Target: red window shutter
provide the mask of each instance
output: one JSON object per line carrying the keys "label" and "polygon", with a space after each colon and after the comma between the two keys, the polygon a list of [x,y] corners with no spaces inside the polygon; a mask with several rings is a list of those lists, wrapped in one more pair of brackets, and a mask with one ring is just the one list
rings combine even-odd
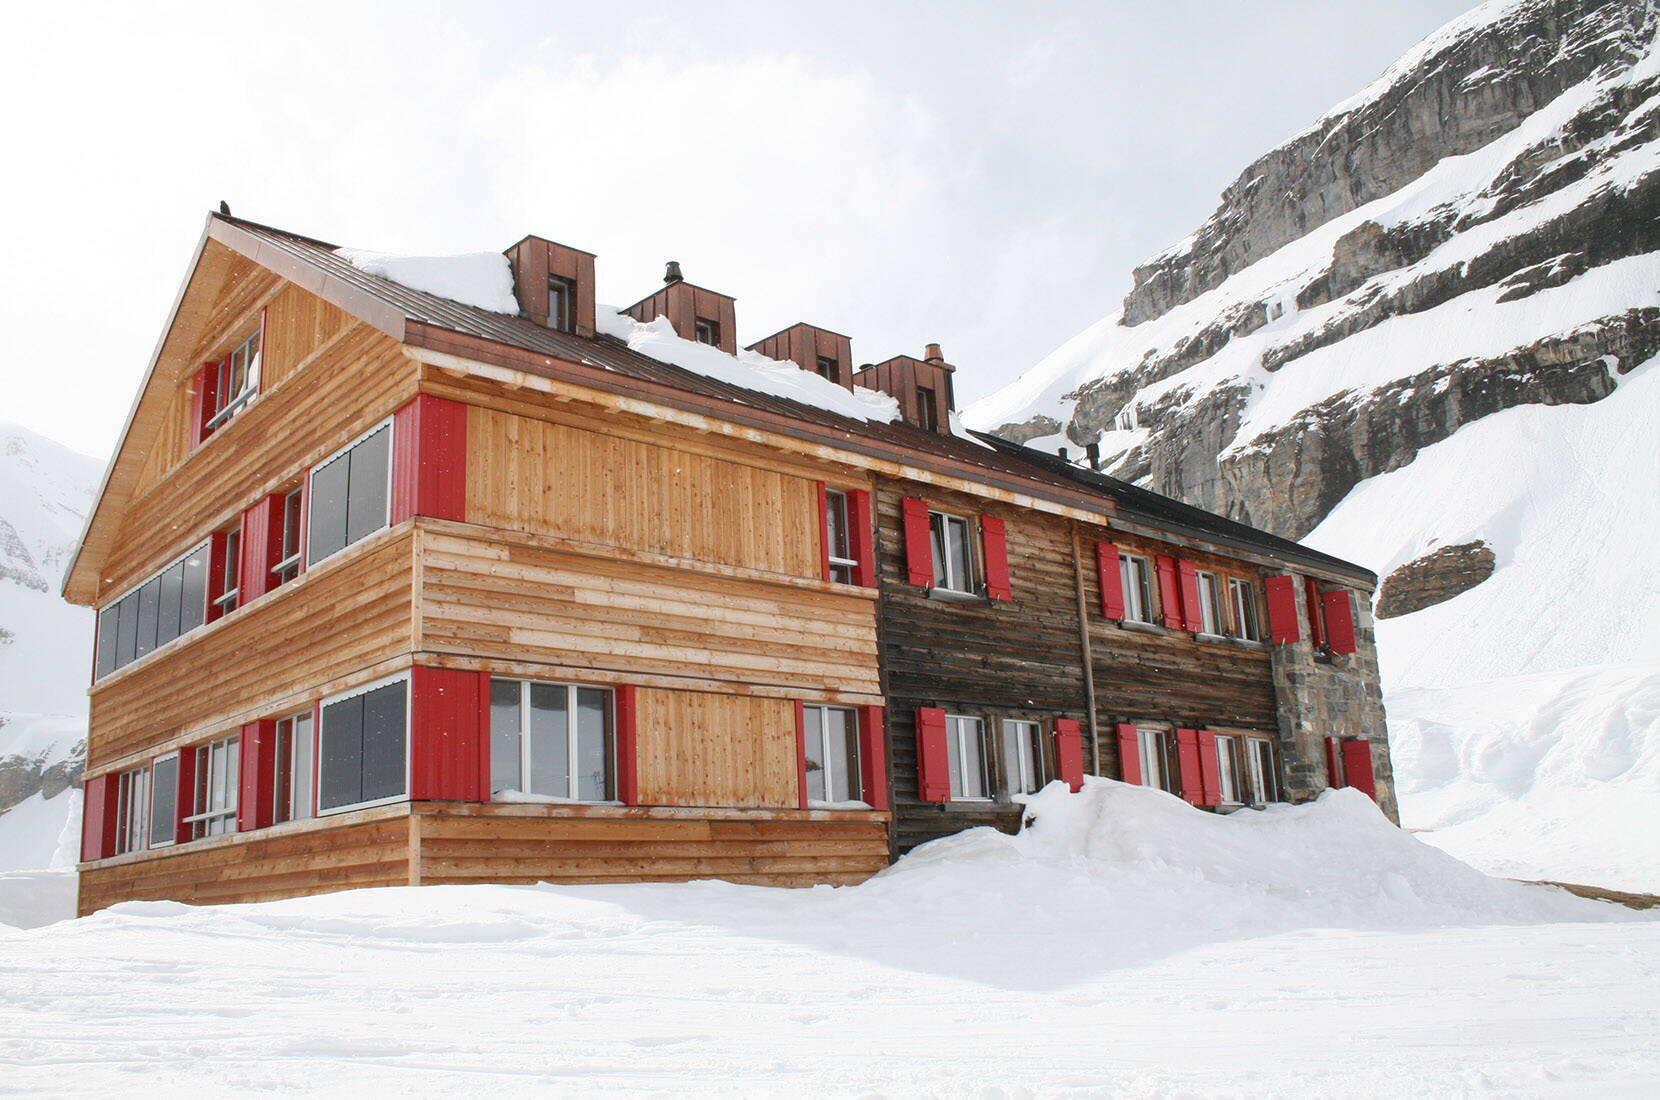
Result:
{"label": "red window shutter", "polygon": [[1325,740],[1326,761],[1328,772],[1328,786],[1335,788],[1345,786],[1343,760],[1339,738],[1327,736]]}
{"label": "red window shutter", "polygon": [[884,708],[872,705],[859,707],[860,762],[862,799],[874,810],[887,811],[889,807]]}
{"label": "red window shutter", "polygon": [[804,712],[805,704],[798,699],[794,704],[795,737],[797,749],[798,803],[801,809],[809,808],[809,791],[807,779],[807,763],[805,747],[805,729]]}
{"label": "red window shutter", "polygon": [[950,800],[949,764],[944,709],[931,707],[921,707],[916,709],[918,792],[920,800],[930,802],[945,802]]}
{"label": "red window shutter", "polygon": [[624,805],[640,805],[638,764],[636,690],[633,685],[619,685],[614,690],[616,746],[618,765],[617,797]]}
{"label": "red window shutter", "polygon": [[1288,575],[1268,577],[1264,583],[1272,644],[1297,643],[1301,638],[1295,595],[1295,578]]}
{"label": "red window shutter", "polygon": [[212,432],[207,425],[214,414],[217,392],[219,364],[215,362],[204,364],[198,368],[193,381],[191,403],[190,444],[192,449],[201,444]]}
{"label": "red window shutter", "polygon": [[1176,563],[1174,559],[1162,555],[1156,557],[1156,562],[1162,611],[1163,625],[1170,629],[1183,629],[1183,621]]}
{"label": "red window shutter", "polygon": [[177,798],[175,813],[175,843],[184,843],[193,839],[193,825],[183,819],[194,813],[196,766],[196,747],[186,747],[179,751]]}
{"label": "red window shutter", "polygon": [[1370,744],[1369,740],[1359,739],[1341,742],[1342,758],[1347,786],[1358,789],[1376,801],[1375,782]]}
{"label": "red window shutter", "polygon": [[410,704],[410,795],[412,800],[455,801],[487,801],[489,797],[489,741],[487,720],[488,676],[472,671],[416,666],[411,669]]}
{"label": "red window shutter", "polygon": [[908,578],[910,584],[926,588],[932,588],[934,575],[928,506],[926,502],[912,498],[905,498],[902,502],[902,511]]}
{"label": "red window shutter", "polygon": [[986,577],[987,595],[993,600],[1009,602],[1012,598],[1007,552],[1005,523],[1001,518],[982,515],[980,523]]}
{"label": "red window shutter", "polygon": [[417,515],[460,521],[466,520],[468,405],[424,394],[419,395],[394,414],[391,521],[394,525]]}
{"label": "red window shutter", "polygon": [[1125,616],[1125,607],[1119,558],[1119,551],[1116,545],[1099,541],[1096,545],[1097,569],[1103,617],[1120,622]]}
{"label": "red window shutter", "polygon": [[858,564],[855,570],[855,583],[865,587],[877,587],[875,552],[870,492],[863,490],[852,490],[847,492],[849,511],[850,539],[854,558]]}
{"label": "red window shutter", "polygon": [[1182,629],[1197,633],[1203,630],[1203,618],[1201,613],[1199,592],[1195,566],[1191,561],[1181,560],[1178,565],[1182,615]]}
{"label": "red window shutter", "polygon": [[205,622],[214,622],[229,609],[215,601],[225,590],[224,550],[227,539],[227,532],[222,531],[211,534],[209,548],[208,576],[206,594]]}
{"label": "red window shutter", "polygon": [[1181,797],[1192,805],[1204,805],[1204,797],[1198,731],[1191,729],[1177,729],[1177,751],[1180,779]]}
{"label": "red window shutter", "polygon": [[1219,758],[1216,733],[1202,729],[1198,734],[1198,744],[1202,799],[1202,806],[1218,806],[1221,801],[1221,792]]}
{"label": "red window shutter", "polygon": [[1074,792],[1081,791],[1083,784],[1084,769],[1080,723],[1076,720],[1056,717],[1053,726],[1058,777]]}
{"label": "red window shutter", "polygon": [[1305,603],[1310,629],[1310,640],[1314,646],[1321,647],[1326,644],[1327,636],[1324,627],[1324,608],[1316,581],[1312,578],[1304,578]]}
{"label": "red window shutter", "polygon": [[1351,595],[1348,589],[1337,589],[1321,596],[1330,649],[1337,654],[1353,654],[1356,650],[1357,644]]}
{"label": "red window shutter", "polygon": [[276,560],[272,555],[273,538],[280,539],[281,496],[274,494],[264,498],[244,512],[241,532],[239,593],[238,606],[245,606],[272,589],[274,579],[269,571]]}
{"label": "red window shutter", "polygon": [[1142,780],[1138,730],[1133,724],[1119,723],[1116,728],[1119,755],[1120,777],[1123,782],[1140,785]]}
{"label": "red window shutter", "polygon": [[81,860],[85,862],[106,858],[114,854],[116,843],[116,802],[118,790],[118,773],[108,773],[85,780],[83,791],[83,820]]}
{"label": "red window shutter", "polygon": [[829,522],[826,486],[824,481],[816,481],[821,551],[821,579],[827,581],[831,580]]}
{"label": "red window shutter", "polygon": [[261,720],[243,725],[241,729],[239,755],[240,780],[237,810],[237,831],[247,831],[269,827],[273,822],[274,812],[275,720]]}

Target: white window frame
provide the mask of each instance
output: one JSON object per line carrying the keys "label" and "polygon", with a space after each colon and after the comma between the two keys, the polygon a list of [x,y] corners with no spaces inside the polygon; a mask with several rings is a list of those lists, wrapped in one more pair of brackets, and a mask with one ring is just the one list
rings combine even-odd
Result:
{"label": "white window frame", "polygon": [[[240,788],[240,738],[237,733],[194,746],[191,751],[197,753],[191,803],[194,812],[183,819],[190,826],[193,840],[236,834]],[[225,760],[224,802],[213,803],[213,762],[217,755]],[[197,797],[205,785],[207,793],[205,798]],[[222,823],[225,827],[216,832],[214,828]]]}
{"label": "white window frame", "polygon": [[1218,766],[1219,784],[1218,796],[1222,805],[1245,805],[1243,788],[1246,780],[1245,739],[1238,735],[1217,733],[1215,737]]}
{"label": "white window frame", "polygon": [[[930,548],[935,551],[936,567],[943,566],[940,582],[932,584],[932,590],[954,592],[969,595],[976,595],[976,588],[973,533],[976,527],[969,518],[951,513],[929,510]],[[962,525],[964,562],[959,563],[952,560],[950,553],[949,529],[953,523]],[[936,545],[936,525],[938,529],[938,537]]]}
{"label": "white window frame", "polygon": [[1006,778],[1010,795],[1036,793],[1046,783],[1043,734],[1041,722],[1021,719],[1002,719],[1001,727],[1005,745],[1013,748],[1005,750],[1005,761],[1013,760],[1014,766]]}
{"label": "white window frame", "polygon": [[1228,579],[1230,605],[1234,616],[1234,636],[1248,641],[1259,642],[1264,640],[1262,626],[1261,604],[1254,581],[1232,577]]}
{"label": "white window frame", "polygon": [[[98,609],[95,626],[95,636],[105,614],[114,614],[121,602],[164,574],[175,566],[187,560],[199,551],[204,553],[204,564],[211,572],[211,536],[192,545],[188,550],[134,584]],[[138,663],[179,642],[206,625],[206,613],[209,606],[210,588],[204,581],[203,622],[143,654],[136,654],[131,661],[113,666],[100,680]]]}
{"label": "white window frame", "polygon": [[[1283,799],[1277,768],[1277,756],[1273,740],[1265,737],[1246,737],[1244,741],[1247,771],[1250,778],[1252,805],[1265,805],[1279,802]],[[1273,797],[1266,797],[1271,793]]]}
{"label": "white window frame", "polygon": [[1221,637],[1225,631],[1225,625],[1220,604],[1220,585],[1218,575],[1212,571],[1195,570],[1195,583],[1199,600],[1201,633]]}
{"label": "white window frame", "polygon": [[[394,417],[388,417],[361,434],[343,447],[311,465],[307,472],[303,487],[305,505],[303,519],[306,526],[302,528],[301,541],[302,550],[310,544],[309,529],[311,504],[314,500],[314,479],[317,472],[383,429],[389,431],[385,500],[385,517],[381,526],[376,531],[387,529],[391,524],[392,491],[397,451],[397,436]],[[373,533],[355,542],[347,542],[344,546],[313,562],[308,563],[304,568],[314,570],[372,537]],[[349,516],[349,495],[346,504]],[[348,495],[350,486],[348,477]]]}
{"label": "white window frame", "polygon": [[[297,532],[293,551],[269,567],[276,587],[299,577],[306,541],[306,528],[307,517],[305,506],[306,492],[309,482],[309,473],[306,482],[283,494],[283,502],[279,517],[282,528],[277,537],[279,547],[286,536],[289,501],[294,501],[297,515]],[[390,484],[388,494],[388,521],[390,518]],[[389,474],[392,462],[389,454]]]}
{"label": "white window frame", "polygon": [[[825,513],[823,520],[825,542],[832,581],[853,585],[857,580],[857,571],[860,563],[855,559],[837,556],[830,538],[831,525],[830,520],[832,509],[839,508],[842,524],[842,530],[846,538],[846,548],[850,555],[853,551],[854,541],[852,527],[853,512],[848,493],[844,490],[825,488]],[[845,574],[845,581],[838,576],[838,570]]]}
{"label": "white window frame", "polygon": [[[285,811],[279,798],[281,786],[273,780],[273,823],[280,823],[313,819],[316,815],[316,774],[317,724],[313,709],[291,713],[275,720],[280,742],[280,731],[283,723],[291,723],[287,764],[290,778],[290,788],[286,816],[280,816],[279,811]],[[305,764],[303,789],[300,781],[302,760]]]}
{"label": "white window frame", "polygon": [[117,782],[117,820],[115,854],[119,856],[148,849],[150,818],[150,764],[120,772]]}
{"label": "white window frame", "polygon": [[[177,841],[177,825],[174,819],[177,809],[177,802],[181,795],[180,786],[181,775],[180,768],[182,752],[175,751],[156,758],[151,762],[149,772],[150,810],[150,826],[151,832],[147,832],[148,848],[155,849],[173,846]],[[168,830],[166,839],[157,842],[153,837],[156,809],[154,799],[156,787],[155,778],[155,770],[170,760],[174,762],[175,787],[175,806],[168,810],[168,820],[173,823],[173,828]]]}
{"label": "white window frame", "polygon": [[1179,755],[1176,749],[1174,731],[1158,726],[1137,726],[1137,733],[1141,770],[1141,785],[1180,795],[1180,776],[1169,766],[1174,762],[1179,768]]}
{"label": "white window frame", "polygon": [[970,739],[963,732],[971,728],[976,732],[973,740],[980,757],[979,775],[983,794],[966,794],[952,785],[950,791],[950,800],[956,802],[994,802],[991,767],[986,741],[985,721],[978,717],[946,714],[946,750],[957,758],[957,775],[967,777]]}
{"label": "white window frame", "polygon": [[[406,670],[337,693],[320,700],[317,709],[318,718],[314,744],[313,784],[317,793],[313,801],[316,819],[362,809],[409,801],[411,784],[412,724],[412,702],[410,688],[411,673]],[[322,782],[322,763],[327,758],[326,741],[327,730],[326,711],[329,705],[400,682],[404,685],[405,696],[404,763],[404,779],[402,792],[389,796],[325,809],[320,805]]]}
{"label": "white window frame", "polygon": [[222,384],[235,371],[232,362],[236,356],[254,345],[243,362],[243,382],[238,392],[227,400],[221,400],[223,387],[217,387],[215,398],[219,408],[207,421],[206,426],[210,433],[228,422],[258,394],[263,354],[263,326],[261,325],[248,337],[239,343],[216,364]]}
{"label": "white window frame", "polygon": [[[516,683],[520,689],[518,713],[519,721],[520,785],[532,771],[531,738],[527,736],[526,725],[530,711],[530,687],[536,686],[566,689],[566,793],[552,796],[576,803],[592,805],[621,805],[619,798],[597,800],[578,798],[578,774],[573,767],[578,756],[578,716],[575,693],[580,689],[603,691],[607,698],[607,721],[610,733],[610,756],[607,762],[609,785],[614,796],[619,793],[618,738],[615,689],[609,685],[523,679],[515,677],[491,676],[490,682]],[[493,728],[485,732],[493,745]],[[525,794],[536,795],[546,793],[520,791]]]}
{"label": "white window frame", "polygon": [[1152,562],[1143,555],[1120,552],[1119,559],[1121,590],[1124,600],[1125,620],[1152,624],[1154,612],[1152,605]]}
{"label": "white window frame", "polygon": [[[217,608],[221,617],[236,609],[240,600],[241,570],[241,540],[242,534],[240,525],[236,524],[225,530],[222,548],[223,559],[220,563],[221,578],[229,577],[231,568],[234,562],[236,582],[235,587],[226,587],[217,598],[209,593],[210,606]],[[234,555],[230,552],[234,541],[236,551]],[[209,561],[210,570],[213,563]]]}
{"label": "white window frame", "polygon": [[[833,791],[834,763],[839,766],[841,758],[830,753],[829,725],[825,718],[827,712],[834,711],[845,714],[851,734],[854,756],[857,763],[854,773],[846,777],[848,789],[855,794],[846,802],[855,802],[868,807],[869,803],[863,788],[864,747],[861,742],[861,734],[858,711],[853,708],[825,704],[805,703],[803,707],[803,741],[809,737],[805,712],[814,711],[819,713],[818,763],[825,778],[824,788],[827,795]],[[828,798],[824,800],[808,799],[808,806],[844,805],[841,801]],[[813,759],[810,740],[804,746],[804,753],[808,759]]]}

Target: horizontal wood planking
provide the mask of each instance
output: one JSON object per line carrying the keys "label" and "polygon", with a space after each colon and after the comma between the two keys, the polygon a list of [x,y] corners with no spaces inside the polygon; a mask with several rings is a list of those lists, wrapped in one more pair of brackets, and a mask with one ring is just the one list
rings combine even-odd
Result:
{"label": "horizontal wood planking", "polygon": [[453,817],[438,813],[420,818],[420,875],[422,883],[681,881],[702,878],[785,886],[861,882],[887,865],[888,846],[885,825],[879,821],[853,822],[587,821],[555,818]]}
{"label": "horizontal wood planking", "polygon": [[405,528],[384,533],[374,545],[357,548],[244,608],[100,682],[91,692],[91,719],[87,765],[89,772],[190,730],[243,714],[250,708],[412,649],[412,529]]}
{"label": "horizontal wood planking", "polygon": [[343,310],[291,284],[284,284],[266,308],[264,344],[262,351],[262,390],[269,390],[285,381],[315,353],[355,324],[354,319]]}
{"label": "horizontal wood planking", "polygon": [[654,675],[678,675],[826,691],[878,693],[875,643],[875,611],[868,599],[799,591],[538,549],[506,542],[422,532],[421,650]]}
{"label": "horizontal wood planking", "polygon": [[314,829],[231,844],[186,845],[131,862],[82,869],[77,913],[84,915],[122,900],[173,900],[199,904],[252,902],[372,886],[404,885],[409,882],[410,851],[408,818],[402,816],[385,820]]}
{"label": "horizontal wood planking", "polygon": [[98,597],[101,602],[115,597],[238,516],[240,511],[265,493],[301,476],[313,464],[389,415],[417,393],[419,367],[403,355],[398,344],[360,324],[325,355],[242,411],[160,482],[129,503],[103,573]]}
{"label": "horizontal wood planking", "polygon": [[815,484],[804,479],[663,446],[475,407],[469,410],[468,520],[488,526],[526,531],[804,577],[818,577],[820,568],[820,525]]}
{"label": "horizontal wood planking", "polygon": [[674,806],[787,807],[800,805],[794,704],[787,700],[642,688],[637,694],[637,749],[640,802]]}

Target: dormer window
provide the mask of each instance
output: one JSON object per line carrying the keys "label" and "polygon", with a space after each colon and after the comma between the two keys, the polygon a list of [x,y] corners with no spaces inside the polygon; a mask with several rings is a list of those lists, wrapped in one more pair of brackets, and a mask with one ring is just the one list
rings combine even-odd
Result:
{"label": "dormer window", "polygon": [[713,346],[719,346],[721,342],[719,322],[705,318],[699,317],[695,319],[694,334],[697,342]]}
{"label": "dormer window", "polygon": [[558,276],[550,276],[548,282],[548,303],[547,326],[558,331],[571,332],[574,328],[575,285],[572,281]]}
{"label": "dormer window", "polygon": [[817,372],[820,376],[833,383],[840,384],[841,380],[839,365],[836,359],[819,355],[817,359]]}
{"label": "dormer window", "polygon": [[256,331],[218,363],[213,411],[207,422],[208,431],[214,430],[232,418],[258,392],[260,364],[261,333]]}
{"label": "dormer window", "polygon": [[938,420],[934,389],[927,387],[918,387],[916,392],[918,408],[918,426],[927,431],[936,431],[938,427]]}

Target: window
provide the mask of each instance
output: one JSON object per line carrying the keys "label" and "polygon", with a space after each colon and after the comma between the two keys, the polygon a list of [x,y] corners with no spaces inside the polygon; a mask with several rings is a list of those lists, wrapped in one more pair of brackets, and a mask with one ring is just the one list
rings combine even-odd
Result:
{"label": "window", "polygon": [[1195,575],[1200,607],[1200,624],[1202,633],[1213,635],[1221,635],[1224,631],[1218,577],[1213,573],[1197,570]]}
{"label": "window", "polygon": [[933,431],[938,429],[938,412],[935,402],[935,391],[931,388],[918,386],[916,392],[918,411],[918,426],[925,430]]}
{"label": "window", "polygon": [[1221,804],[1237,804],[1245,801],[1243,786],[1245,775],[1244,763],[1240,738],[1232,736],[1216,735],[1216,740],[1219,781],[1219,795]]}
{"label": "window", "polygon": [[408,721],[407,676],[392,681],[356,689],[323,705],[318,740],[318,813],[326,813],[402,799],[408,792]]}
{"label": "window", "polygon": [[387,422],[313,470],[310,477],[310,510],[307,543],[307,562],[313,565],[389,524],[389,511],[392,426]]}
{"label": "window", "polygon": [[205,541],[187,554],[99,612],[97,674],[101,678],[204,624],[206,612],[208,545]]}
{"label": "window", "polygon": [[615,757],[612,691],[608,689],[582,685],[495,679],[491,680],[491,784],[493,797],[508,792],[585,802],[603,802],[615,799]]}
{"label": "window", "polygon": [[1264,637],[1259,605],[1255,587],[1251,581],[1231,577],[1228,582],[1236,637],[1251,641],[1263,641]]}
{"label": "window", "polygon": [[717,347],[720,343],[720,327],[717,321],[699,317],[694,320],[694,337],[697,342]]}
{"label": "window", "polygon": [[150,799],[149,792],[150,772],[148,766],[121,773],[118,782],[115,855],[145,849],[148,840]]}
{"label": "window", "polygon": [[151,771],[151,804],[148,846],[152,848],[167,846],[175,843],[175,816],[177,812],[178,797],[179,755],[175,753],[154,761]]}
{"label": "window", "polygon": [[548,290],[548,312],[547,323],[548,327],[561,331],[569,332],[573,330],[573,306],[575,295],[574,285],[568,280],[557,276],[550,276]]}
{"label": "window", "polygon": [[803,706],[803,730],[808,804],[838,804],[862,801],[862,790],[858,744],[858,726],[856,713],[851,709],[809,704]]}
{"label": "window", "polygon": [[295,578],[299,574],[301,555],[301,525],[303,494],[303,486],[284,494],[277,520],[280,525],[277,536],[278,559],[271,569],[273,576],[272,587],[277,587]]}
{"label": "window", "polygon": [[1259,804],[1279,801],[1280,797],[1273,745],[1269,740],[1252,738],[1246,741],[1246,755],[1252,802]]}
{"label": "window", "polygon": [[1150,623],[1154,620],[1151,594],[1151,565],[1147,558],[1128,554],[1120,554],[1120,572],[1126,620]]}
{"label": "window", "polygon": [[832,357],[818,356],[817,361],[817,373],[824,378],[834,383],[840,384],[840,370],[838,361]]}
{"label": "window", "polygon": [[310,711],[280,719],[275,725],[273,823],[312,818],[313,768],[313,720]]}
{"label": "window", "polygon": [[946,715],[946,724],[950,793],[953,800],[989,800],[991,796],[987,773],[987,758],[983,722],[977,718]]}
{"label": "window", "polygon": [[1140,752],[1142,773],[1141,780],[1142,785],[1161,789],[1173,794],[1180,794],[1180,776],[1174,734],[1168,730],[1140,727],[1137,731]]}
{"label": "window", "polygon": [[1040,725],[1036,722],[1019,720],[1005,720],[1002,724],[1005,778],[1009,793],[1033,793],[1039,790],[1047,780]]}
{"label": "window", "polygon": [[968,593],[974,592],[974,577],[969,522],[966,518],[930,511],[929,518],[932,543],[933,573],[933,588]]}
{"label": "window", "polygon": [[240,589],[240,558],[241,534],[239,526],[233,526],[222,533],[217,540],[217,560],[213,564],[215,590],[209,593],[217,618],[238,607]]}
{"label": "window", "polygon": [[854,584],[858,561],[852,557],[850,508],[847,493],[837,490],[825,490],[825,532],[830,571],[830,579],[839,583]]}
{"label": "window", "polygon": [[219,363],[212,415],[208,419],[207,428],[212,431],[227,422],[258,392],[261,355],[261,333],[257,330]]}
{"label": "window", "polygon": [[192,826],[193,839],[236,832],[237,797],[240,778],[239,758],[240,738],[233,736],[195,748],[195,792],[193,802],[194,812],[184,820]]}

